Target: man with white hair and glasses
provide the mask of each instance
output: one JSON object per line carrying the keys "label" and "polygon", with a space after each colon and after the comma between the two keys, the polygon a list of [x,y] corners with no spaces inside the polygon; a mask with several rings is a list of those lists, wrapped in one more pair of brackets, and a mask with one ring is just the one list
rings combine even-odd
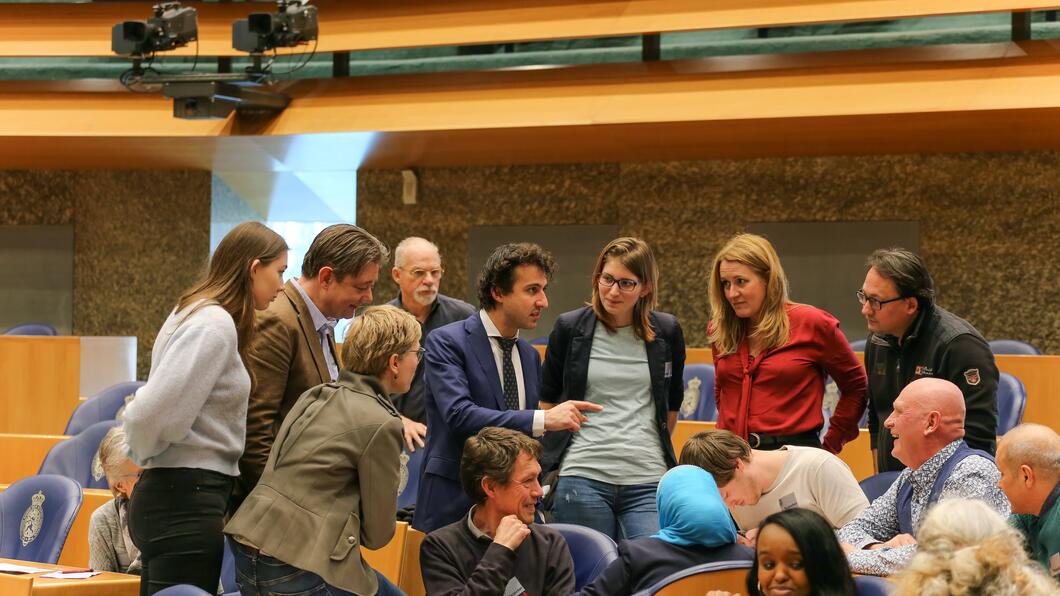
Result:
{"label": "man with white hair and glasses", "polygon": [[[399,243],[394,252],[394,266],[391,271],[392,278],[399,287],[399,295],[388,303],[411,313],[420,322],[424,344],[429,333],[435,329],[453,322],[465,320],[477,311],[474,306],[461,300],[443,295],[439,290],[444,271],[438,247],[428,240],[418,237],[407,237]],[[421,360],[410,390],[406,393],[392,396],[392,401],[401,414],[422,426],[421,436],[426,433],[426,415],[424,407],[424,397],[426,390],[424,375],[424,364]]]}

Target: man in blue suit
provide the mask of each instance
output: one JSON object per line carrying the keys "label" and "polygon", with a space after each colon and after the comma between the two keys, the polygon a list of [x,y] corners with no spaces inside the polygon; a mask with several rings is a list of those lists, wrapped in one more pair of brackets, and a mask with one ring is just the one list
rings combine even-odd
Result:
{"label": "man in blue suit", "polygon": [[428,438],[413,525],[417,529],[428,533],[465,517],[471,505],[459,480],[460,459],[466,439],[487,426],[510,428],[538,438],[547,431],[564,430],[578,431],[586,418],[583,410],[597,411],[601,406],[581,401],[567,401],[546,411],[537,409],[540,355],[527,341],[518,338],[518,330],[535,328],[548,301],[545,291],[554,266],[551,254],[535,244],[519,243],[499,246],[487,260],[478,280],[480,311],[468,318],[436,329],[427,337],[425,375],[428,387],[425,402]]}

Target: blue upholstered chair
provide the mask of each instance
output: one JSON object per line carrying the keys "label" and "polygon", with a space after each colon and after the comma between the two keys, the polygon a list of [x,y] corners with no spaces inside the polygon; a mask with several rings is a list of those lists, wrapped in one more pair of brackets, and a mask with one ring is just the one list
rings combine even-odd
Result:
{"label": "blue upholstered chair", "polygon": [[1025,409],[1027,398],[1026,390],[1023,384],[1016,376],[1000,371],[997,392],[998,424],[996,432],[998,436],[1002,436],[1021,422]]}
{"label": "blue upholstered chair", "polygon": [[610,563],[618,558],[618,551],[616,543],[608,536],[591,528],[573,524],[553,523],[548,526],[560,532],[566,541],[573,559],[575,575],[575,589],[579,590],[591,583]]}
{"label": "blue upholstered chair", "polygon": [[855,340],[850,342],[850,346],[853,351],[858,352],[864,352],[866,347],[867,339],[861,339],[859,340]]}
{"label": "blue upholstered chair", "polygon": [[[707,563],[695,566],[673,574],[661,580],[647,590],[639,593],[639,595],[650,596],[661,593],[685,594],[692,593],[702,594],[707,589],[716,589],[742,593],[746,591],[743,581],[746,576],[746,570],[752,566],[753,561],[741,560],[739,561],[723,561]],[[711,575],[716,577],[717,581],[711,581]],[[685,584],[679,586],[674,584]],[[671,588],[672,592],[666,589]]]}
{"label": "blue upholstered chair", "polygon": [[858,483],[863,491],[870,503],[886,492],[900,475],[900,471],[889,471],[876,474],[868,477]]}
{"label": "blue upholstered chair", "polygon": [[1008,339],[1001,339],[997,340],[988,341],[990,349],[993,354],[1026,355],[1042,355],[1040,349],[1033,345],[1023,341]]}
{"label": "blue upholstered chair", "polygon": [[3,332],[3,335],[41,336],[57,336],[58,334],[55,328],[50,325],[41,323],[24,323],[12,327]]}
{"label": "blue upholstered chair", "polygon": [[689,397],[687,389],[694,378],[699,380],[698,394],[695,403],[682,403],[679,420],[712,421],[717,417],[714,389],[715,369],[712,364],[686,364],[683,375],[683,383],[686,390],[686,401]]}
{"label": "blue upholstered chair", "polygon": [[52,475],[36,475],[17,481],[0,494],[0,558],[12,559],[51,564],[57,563],[73,522],[81,506],[82,500],[82,488],[76,481],[62,476]]}
{"label": "blue upholstered chair", "polygon": [[547,345],[548,341],[548,335],[542,335],[544,336],[537,337],[529,340],[529,343],[533,345],[543,345],[541,346]]}
{"label": "blue upholstered chair", "polygon": [[94,424],[75,436],[54,445],[45,457],[37,473],[61,475],[76,481],[85,488],[108,489],[107,481],[97,455],[100,443],[107,432],[121,423],[114,420],[109,420]]}
{"label": "blue upholstered chair", "polygon": [[72,414],[64,433],[71,436],[78,434],[85,429],[95,423],[107,420],[114,420],[119,410],[125,403],[125,398],[133,393],[146,383],[142,381],[132,381],[119,383],[106,388],[79,405]]}
{"label": "blue upholstered chair", "polygon": [[895,585],[891,582],[884,578],[872,576],[855,576],[856,595],[861,596],[887,596],[895,591]]}
{"label": "blue upholstered chair", "polygon": [[406,464],[408,475],[408,480],[404,489],[400,494],[398,498],[398,508],[402,509],[410,506],[415,505],[417,492],[422,470],[423,459],[425,448],[419,446],[416,451],[409,454],[409,459]]}
{"label": "blue upholstered chair", "polygon": [[209,593],[195,586],[186,584],[180,584],[166,588],[154,593],[158,596],[214,596]]}

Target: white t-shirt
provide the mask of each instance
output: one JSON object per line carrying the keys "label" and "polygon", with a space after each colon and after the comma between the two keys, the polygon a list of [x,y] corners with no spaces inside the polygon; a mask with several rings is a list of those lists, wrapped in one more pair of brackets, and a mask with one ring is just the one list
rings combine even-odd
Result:
{"label": "white t-shirt", "polygon": [[849,467],[839,458],[825,450],[812,447],[786,446],[789,456],[774,482],[761,497],[756,505],[730,508],[734,518],[741,531],[757,528],[766,517],[777,512],[796,507],[809,509],[820,514],[835,528],[839,528],[859,514],[869,503]]}

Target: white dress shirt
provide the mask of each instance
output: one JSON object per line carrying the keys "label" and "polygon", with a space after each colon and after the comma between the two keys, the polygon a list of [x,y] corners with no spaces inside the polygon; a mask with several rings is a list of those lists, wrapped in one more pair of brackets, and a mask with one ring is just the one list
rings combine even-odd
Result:
{"label": "white dress shirt", "polygon": [[328,318],[321,312],[302,287],[298,280],[295,280],[294,286],[301,295],[308,309],[312,319],[314,328],[318,334],[325,360],[332,382],[338,379],[338,367],[335,356],[331,348],[331,339],[334,335],[334,328],[338,320]]}
{"label": "white dress shirt", "polygon": [[[499,342],[492,339],[504,337],[502,335],[485,310],[480,310],[479,314],[487,335],[491,339],[490,344],[500,380],[504,378],[503,363],[503,351]],[[517,345],[512,348],[511,357],[516,376],[520,409],[526,409],[526,399],[522,365],[519,351]],[[533,433],[535,437],[543,435],[545,431],[544,410],[535,410],[533,424]],[[518,330],[515,337],[518,338]]]}

